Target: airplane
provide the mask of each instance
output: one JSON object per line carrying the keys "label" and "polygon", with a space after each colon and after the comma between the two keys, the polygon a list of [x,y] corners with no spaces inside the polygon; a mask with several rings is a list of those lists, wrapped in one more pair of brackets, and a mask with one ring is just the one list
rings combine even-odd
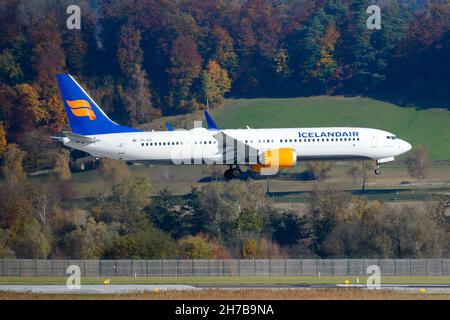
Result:
{"label": "airplane", "polygon": [[145,131],[121,125],[111,120],[70,74],[58,74],[57,80],[72,132],[63,132],[64,136],[58,138],[65,146],[83,151],[99,158],[110,158],[135,163],[164,164],[206,164],[227,165],[224,175],[226,179],[238,178],[242,172],[240,166],[248,166],[254,171],[264,175],[275,174],[279,169],[295,167],[301,161],[342,160],[375,160],[375,174],[381,174],[380,165],[387,162],[394,161],[396,157],[411,150],[412,146],[392,133],[378,129],[350,127],[285,128],[235,129],[220,129],[205,110],[207,128],[198,127],[188,130],[174,130],[169,123],[166,131]]}

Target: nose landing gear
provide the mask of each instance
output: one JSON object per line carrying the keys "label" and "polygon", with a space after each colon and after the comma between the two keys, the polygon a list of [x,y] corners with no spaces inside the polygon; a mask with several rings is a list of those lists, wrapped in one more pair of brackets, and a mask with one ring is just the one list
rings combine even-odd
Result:
{"label": "nose landing gear", "polygon": [[374,172],[376,175],[380,175],[381,173],[380,165],[377,160],[376,165],[376,170],[375,168]]}
{"label": "nose landing gear", "polygon": [[229,180],[235,178],[239,178],[242,172],[238,165],[233,168],[233,166],[229,166],[231,167],[225,171],[224,174],[225,179]]}

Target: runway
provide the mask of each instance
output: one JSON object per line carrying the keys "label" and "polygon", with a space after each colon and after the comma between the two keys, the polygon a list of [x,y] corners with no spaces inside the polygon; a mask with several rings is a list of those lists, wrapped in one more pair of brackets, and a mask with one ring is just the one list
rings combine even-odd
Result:
{"label": "runway", "polygon": [[[275,284],[271,285],[264,284],[258,285],[226,285],[222,284],[218,285],[178,285],[174,284],[166,285],[161,284],[157,285],[82,285],[80,289],[70,289],[64,285],[0,285],[0,291],[15,292],[28,292],[42,294],[120,294],[163,291],[175,291],[202,290],[209,289],[232,290],[258,289],[263,290],[284,290],[282,289],[297,290],[330,289],[335,289],[358,288],[362,290],[370,290],[364,285],[346,285],[342,284],[328,285],[306,285],[302,284],[286,285]],[[380,290],[386,290],[415,293],[419,292],[426,293],[439,293],[450,294],[450,285],[434,285],[430,284],[414,285],[403,284],[399,285],[391,284],[393,285],[381,285]]]}
{"label": "runway", "polygon": [[148,292],[174,290],[198,290],[197,288],[187,285],[81,285],[81,289],[70,289],[64,285],[0,285],[0,291],[19,292],[26,292],[46,294],[120,294],[133,293]]}

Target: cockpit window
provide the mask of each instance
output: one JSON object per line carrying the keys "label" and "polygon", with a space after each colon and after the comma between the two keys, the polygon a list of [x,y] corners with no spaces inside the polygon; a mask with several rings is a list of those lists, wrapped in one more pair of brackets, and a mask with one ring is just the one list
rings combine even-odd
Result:
{"label": "cockpit window", "polygon": [[388,136],[385,138],[395,140],[396,138],[396,136]]}

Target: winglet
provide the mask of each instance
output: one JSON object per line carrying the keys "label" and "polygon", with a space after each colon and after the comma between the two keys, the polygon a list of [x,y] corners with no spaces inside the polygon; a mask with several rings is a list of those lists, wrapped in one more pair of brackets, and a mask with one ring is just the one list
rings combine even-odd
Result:
{"label": "winglet", "polygon": [[209,130],[219,130],[219,129],[207,111],[205,110],[204,112],[207,124],[208,131]]}
{"label": "winglet", "polygon": [[170,123],[168,122],[166,122],[166,125],[165,125],[168,131],[174,131],[174,130]]}

